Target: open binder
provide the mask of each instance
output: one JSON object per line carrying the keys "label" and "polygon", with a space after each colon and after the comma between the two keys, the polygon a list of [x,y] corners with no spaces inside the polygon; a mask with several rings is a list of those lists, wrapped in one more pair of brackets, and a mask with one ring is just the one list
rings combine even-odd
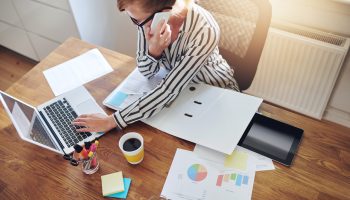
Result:
{"label": "open binder", "polygon": [[[165,108],[154,116],[148,119],[144,119],[143,122],[160,130],[172,135],[207,147],[227,154],[231,154],[238,143],[250,122],[262,102],[263,99],[230,90],[204,84],[189,84],[179,95],[170,106]],[[104,105],[115,109],[119,106],[110,106],[109,101],[118,95],[123,91],[122,99],[118,98],[118,103],[123,106],[123,100],[125,101],[129,98],[127,92],[133,93],[144,84],[144,79],[140,78],[139,88],[135,77],[140,75],[136,68],[123,82],[120,86],[115,89],[104,101]],[[127,90],[122,88],[131,80],[135,90],[134,92],[129,86]]]}
{"label": "open binder", "polygon": [[170,107],[166,107],[156,115],[148,119],[143,120],[143,122],[167,133],[175,136],[210,148],[227,154],[231,154],[242,136],[254,115],[262,102],[262,99],[251,96],[230,90],[216,87],[204,84],[189,84],[180,94]]}

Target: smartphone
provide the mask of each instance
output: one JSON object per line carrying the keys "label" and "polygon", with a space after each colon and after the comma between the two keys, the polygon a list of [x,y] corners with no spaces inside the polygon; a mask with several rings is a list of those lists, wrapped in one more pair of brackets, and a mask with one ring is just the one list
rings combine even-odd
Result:
{"label": "smartphone", "polygon": [[167,23],[169,18],[171,14],[170,12],[159,12],[161,13],[156,13],[152,21],[151,26],[151,31],[155,30],[157,26],[160,22],[160,21],[164,19],[165,21],[165,23]]}

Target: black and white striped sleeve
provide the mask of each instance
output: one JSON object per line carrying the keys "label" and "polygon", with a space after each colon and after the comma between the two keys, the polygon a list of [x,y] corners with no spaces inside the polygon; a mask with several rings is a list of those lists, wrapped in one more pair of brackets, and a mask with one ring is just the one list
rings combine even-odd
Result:
{"label": "black and white striped sleeve", "polygon": [[161,61],[161,59],[158,60],[154,58],[148,54],[148,49],[147,42],[146,42],[144,29],[142,27],[138,27],[138,40],[137,53],[137,57],[136,57],[138,69],[145,77],[150,78],[154,76],[159,70]]}
{"label": "black and white striped sleeve", "polygon": [[195,34],[190,42],[178,47],[186,49],[183,51],[178,51],[184,53],[180,56],[181,58],[175,64],[172,69],[162,82],[153,90],[126,108],[122,110],[115,112],[115,118],[120,128],[126,127],[127,125],[139,120],[150,117],[159,111],[168,103],[175,99],[178,95],[191,80],[200,70],[204,63],[217,45],[219,40],[218,30],[209,26],[204,27],[200,27],[192,34]]}

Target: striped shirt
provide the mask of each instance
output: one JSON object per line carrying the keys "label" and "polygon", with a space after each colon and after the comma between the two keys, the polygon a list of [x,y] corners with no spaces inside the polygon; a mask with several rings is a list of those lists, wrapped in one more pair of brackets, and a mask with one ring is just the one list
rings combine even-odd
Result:
{"label": "striped shirt", "polygon": [[173,101],[185,87],[189,82],[200,83],[204,83],[224,88],[228,88],[239,91],[238,86],[234,78],[233,71],[219,53],[218,45],[220,32],[219,27],[210,13],[198,5],[194,4],[188,11],[185,20],[181,27],[177,38],[168,48],[163,51],[161,58],[155,59],[148,54],[148,48],[143,27],[138,27],[138,40],[137,59],[138,69],[146,78],[151,78],[159,71],[160,67],[165,67],[169,72],[162,82],[154,89],[147,94],[125,108],[114,113],[116,121],[119,127],[123,128],[132,123],[142,119],[150,117],[157,113],[167,104]]}

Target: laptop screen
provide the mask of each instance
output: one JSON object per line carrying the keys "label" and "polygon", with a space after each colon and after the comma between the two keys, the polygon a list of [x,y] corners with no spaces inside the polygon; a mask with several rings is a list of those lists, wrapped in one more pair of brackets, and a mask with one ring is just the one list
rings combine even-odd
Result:
{"label": "laptop screen", "polygon": [[59,150],[55,146],[45,127],[38,116],[35,108],[24,103],[2,92],[0,92],[2,102],[14,125],[18,133],[22,139],[35,144],[42,144],[38,146],[43,146],[47,148],[52,149]]}

